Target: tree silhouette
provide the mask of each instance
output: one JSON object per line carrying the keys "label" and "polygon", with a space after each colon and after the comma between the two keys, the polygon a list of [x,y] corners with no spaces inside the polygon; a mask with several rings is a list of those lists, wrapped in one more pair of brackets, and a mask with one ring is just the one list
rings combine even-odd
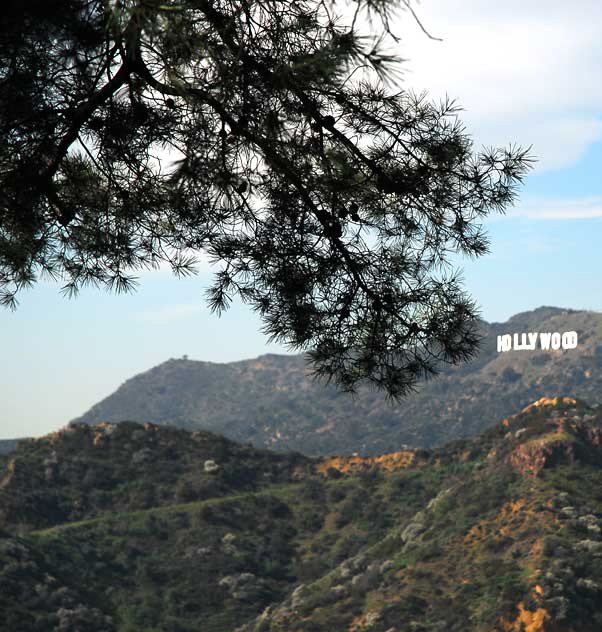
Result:
{"label": "tree silhouette", "polygon": [[[4,8],[0,34],[0,193],[0,298],[6,306],[15,306],[17,292],[45,274],[62,281],[69,295],[88,283],[126,292],[136,284],[135,271],[169,262],[176,274],[191,274],[200,252],[219,266],[207,300],[214,311],[224,310],[235,294],[260,313],[270,338],[308,352],[315,371],[349,391],[366,381],[398,399],[443,362],[455,363],[473,356],[479,343],[475,330],[477,310],[448,259],[451,253],[479,256],[488,250],[480,219],[509,205],[530,163],[527,151],[514,147],[474,152],[452,102],[435,103],[395,87],[398,58],[384,52],[394,1],[358,0],[352,18],[336,17],[334,4],[305,0],[10,0]],[[377,38],[361,29],[367,15],[376,21]]]}

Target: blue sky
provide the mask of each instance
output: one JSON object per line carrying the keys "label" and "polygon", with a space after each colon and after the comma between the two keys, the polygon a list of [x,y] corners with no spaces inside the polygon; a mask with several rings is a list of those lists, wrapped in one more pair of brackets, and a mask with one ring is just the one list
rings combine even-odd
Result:
{"label": "blue sky", "polygon": [[[434,98],[450,95],[466,110],[460,115],[477,146],[531,145],[539,160],[521,192],[518,204],[505,215],[487,219],[492,252],[476,261],[462,264],[466,286],[481,306],[483,317],[489,321],[504,321],[513,314],[543,305],[602,310],[602,251],[599,246],[602,224],[602,86],[598,77],[602,62],[602,3],[582,0],[578,3],[528,0],[493,3],[482,0],[422,0],[417,11],[430,32],[444,41],[428,40],[407,14],[401,12],[396,22],[403,36],[400,52],[407,60],[404,87],[427,92]],[[75,301],[63,298],[56,287],[44,282],[21,296],[17,312],[0,311],[0,342],[4,355],[0,370],[0,438],[38,435],[57,429],[117,388],[124,380],[170,358],[187,354],[191,359],[226,362],[287,349],[266,343],[256,316],[238,302],[219,319],[204,306],[203,294],[210,278],[210,270],[203,266],[196,277],[178,281],[166,270],[144,274],[136,294],[116,296],[88,288]]]}

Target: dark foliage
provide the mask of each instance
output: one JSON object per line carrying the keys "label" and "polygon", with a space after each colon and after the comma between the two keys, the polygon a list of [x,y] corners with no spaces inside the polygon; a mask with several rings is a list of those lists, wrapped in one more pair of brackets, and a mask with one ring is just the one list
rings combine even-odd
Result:
{"label": "dark foliage", "polygon": [[443,361],[455,363],[470,357],[476,350],[475,307],[447,260],[451,251],[477,257],[488,249],[479,221],[491,211],[504,211],[530,163],[525,151],[513,147],[475,154],[451,103],[432,104],[423,97],[392,90],[397,59],[381,52],[382,37],[376,39],[358,29],[364,10],[371,10],[387,32],[392,2],[359,1],[353,26],[333,14],[336,7],[314,1],[150,0],[53,0],[47,3],[29,0],[5,6],[0,34],[0,286],[2,303],[13,306],[18,289],[33,284],[40,273],[61,279],[68,294],[89,283],[124,292],[135,285],[134,271],[168,261],[177,275],[191,273],[201,252],[220,266],[207,298],[212,309],[222,311],[236,294],[261,314],[268,336],[310,353],[315,370],[351,392],[364,379],[398,399]]}

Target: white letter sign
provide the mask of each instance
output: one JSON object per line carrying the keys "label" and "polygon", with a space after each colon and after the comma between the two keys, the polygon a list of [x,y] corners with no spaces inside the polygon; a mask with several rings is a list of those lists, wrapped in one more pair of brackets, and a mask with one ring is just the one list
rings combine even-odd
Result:
{"label": "white letter sign", "polygon": [[528,350],[532,351],[536,350],[536,344],[539,336],[540,348],[543,350],[573,349],[577,347],[578,341],[578,335],[576,331],[561,332],[553,332],[541,333],[535,332],[507,334],[497,336],[497,352],[506,352],[512,350]]}
{"label": "white letter sign", "polygon": [[577,347],[578,337],[576,331],[570,331],[562,334],[562,345],[563,349],[573,349]]}

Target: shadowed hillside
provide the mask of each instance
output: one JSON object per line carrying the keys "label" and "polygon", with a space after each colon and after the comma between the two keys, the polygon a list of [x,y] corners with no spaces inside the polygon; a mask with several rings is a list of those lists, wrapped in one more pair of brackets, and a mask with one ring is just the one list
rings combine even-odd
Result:
{"label": "shadowed hillside", "polygon": [[88,632],[234,632],[467,632],[598,632],[602,623],[602,413],[571,397],[539,400],[476,437],[431,450],[407,450],[375,457],[310,458],[241,446],[210,433],[134,423],[74,426],[45,437],[25,441],[9,456],[0,457],[0,629],[13,631],[84,630]]}
{"label": "shadowed hillside", "polygon": [[[478,433],[493,419],[504,417],[549,393],[570,392],[593,403],[601,402],[602,394],[602,314],[544,307],[512,317],[507,323],[482,324],[483,341],[480,356],[470,363],[447,369],[438,377],[420,386],[417,392],[395,405],[387,403],[383,395],[369,390],[361,390],[355,398],[310,380],[304,356],[265,355],[253,360],[223,364],[184,360],[170,360],[131,379],[77,420],[87,423],[129,420],[175,425],[190,429],[206,429],[224,434],[232,439],[278,450],[295,450],[308,454],[376,454],[399,449],[405,445],[429,447]],[[578,349],[551,351],[523,351],[497,352],[497,336],[508,333],[568,331],[578,331],[579,341]]]}

